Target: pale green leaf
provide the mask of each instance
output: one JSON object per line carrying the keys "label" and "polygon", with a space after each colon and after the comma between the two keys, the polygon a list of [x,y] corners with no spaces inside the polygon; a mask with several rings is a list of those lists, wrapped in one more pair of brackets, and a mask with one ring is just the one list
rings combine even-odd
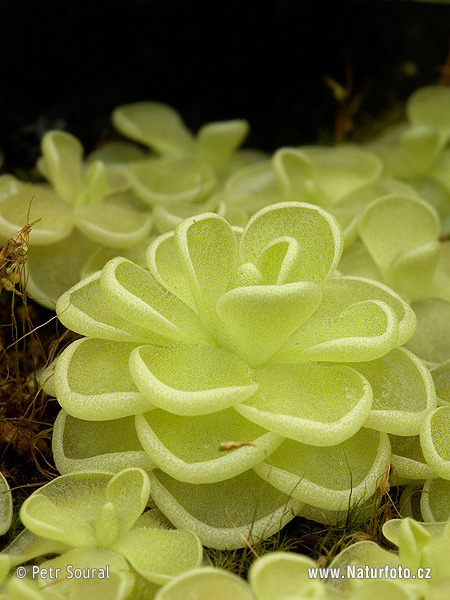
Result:
{"label": "pale green leaf", "polygon": [[247,135],[249,130],[249,123],[243,119],[230,121],[211,123],[203,126],[199,131],[197,137],[197,155],[199,159],[206,162],[214,169],[220,170],[225,168],[231,156],[241,144]]}
{"label": "pale green leaf", "polygon": [[166,345],[168,340],[149,330],[132,323],[118,315],[103,298],[100,283],[100,272],[96,272],[82,280],[59,298],[56,308],[59,320],[67,327],[83,335],[121,342],[145,342]]}
{"label": "pale green leaf", "polygon": [[338,445],[321,447],[302,444],[288,439],[261,464],[255,467],[255,471],[275,487],[301,501],[325,510],[344,511],[367,500],[377,489],[383,476],[388,471],[391,454],[388,436],[362,427],[355,435]]}
{"label": "pale green leaf", "polygon": [[153,409],[153,404],[139,392],[130,375],[128,368],[128,360],[132,351],[137,345],[87,338],[83,338],[72,343],[59,358],[55,370],[55,388],[59,403],[70,414],[80,419],[95,420],[105,420],[116,419]]}
{"label": "pale green leaf", "polygon": [[114,548],[126,557],[136,571],[145,578],[161,585],[169,581],[175,576],[200,566],[203,554],[203,548],[197,536],[192,531],[175,531],[156,529],[135,529],[130,531],[117,542]]}
{"label": "pale green leaf", "polygon": [[255,600],[247,583],[241,578],[227,571],[210,567],[206,567],[192,570],[174,579],[158,591],[154,600],[185,600],[188,598],[194,598],[197,600],[226,600]]}
{"label": "pale green leaf", "polygon": [[372,391],[366,379],[355,370],[348,367],[315,363],[306,364],[276,365],[266,365],[255,370],[254,377],[260,388],[248,399],[235,406],[236,410],[246,418],[282,436],[307,444],[326,446],[336,444],[354,435],[365,421],[372,405]]}
{"label": "pale green leaf", "polygon": [[437,475],[446,479],[450,479],[450,440],[448,434],[450,427],[450,407],[440,407],[429,413],[423,425],[420,435],[421,444],[424,456],[427,462]]}
{"label": "pale green leaf", "polygon": [[121,535],[131,529],[138,518],[145,509],[149,500],[150,490],[150,483],[147,475],[142,469],[130,468],[113,476],[106,489],[106,498],[114,507],[117,516],[118,530],[118,534]]}
{"label": "pale green leaf", "polygon": [[163,471],[181,481],[193,483],[211,483],[234,477],[253,467],[269,456],[282,442],[283,438],[260,427],[243,418],[231,408],[209,414],[189,417],[189,426],[186,428],[186,417],[176,415],[160,410],[155,410],[136,417],[136,428],[140,441],[151,458]]}
{"label": "pale green leaf", "polygon": [[315,579],[310,576],[310,569],[317,569],[317,564],[308,557],[288,552],[272,552],[261,557],[253,562],[249,572],[249,581],[257,600],[291,600],[295,598],[306,598],[314,600],[324,600],[328,597],[326,589],[320,578]]}
{"label": "pale green leaf", "polygon": [[181,268],[188,281],[200,318],[213,329],[217,319],[215,307],[218,300],[225,292],[234,270],[237,265],[237,245],[233,231],[227,222],[213,213],[208,213],[185,220],[175,229],[174,240]]}
{"label": "pale green leaf", "polygon": [[175,414],[182,415],[194,415],[209,414],[236,404],[252,395],[258,386],[252,378],[252,370],[235,355],[219,347],[179,345],[165,349],[148,346],[142,346],[131,353],[129,366],[132,377],[138,388],[152,404]]}
{"label": "pale green leaf", "polygon": [[62,474],[73,472],[98,469],[116,473],[126,468],[133,467],[139,467],[149,472],[155,466],[143,449],[137,436],[133,416],[105,421],[91,421],[81,420],[71,416],[62,410],[57,417],[54,426],[52,440],[52,452],[58,471]]}
{"label": "pale green leaf", "polygon": [[171,478],[160,470],[151,472],[152,496],[159,508],[177,528],[185,528],[195,532],[204,545],[220,549],[232,549],[245,547],[248,540],[252,543],[276,533],[295,516],[299,509],[299,502],[291,499],[266,483],[251,470],[226,481],[210,484],[191,484],[180,482]]}
{"label": "pale green leaf", "polygon": [[418,434],[427,416],[436,406],[436,395],[431,375],[421,360],[404,348],[399,348],[374,361],[354,363],[350,366],[359,371],[369,382],[373,391],[373,405],[364,426],[390,433],[406,436]]}
{"label": "pale green leaf", "polygon": [[285,341],[316,309],[320,303],[322,294],[319,285],[311,282],[299,282],[276,286],[256,286],[240,287],[226,292],[219,300],[216,307],[217,313],[227,328],[227,335],[231,334],[231,346],[241,357],[252,365],[257,365],[265,363]]}
{"label": "pale green leaf", "polygon": [[280,239],[292,238],[298,244],[293,261],[286,249],[286,256],[280,264],[280,276],[276,283],[289,283],[297,281],[305,281],[321,283],[333,273],[337,266],[342,253],[343,244],[342,233],[339,225],[333,217],[318,207],[296,202],[278,204],[261,210],[251,218],[244,231],[240,246],[240,254],[242,262],[251,262],[257,266],[264,252],[276,241]]}
{"label": "pale green leaf", "polygon": [[62,131],[53,130],[48,132],[42,137],[41,147],[43,155],[43,161],[44,167],[42,167],[45,177],[49,179],[57,194],[66,202],[71,203],[78,192],[81,188],[82,180],[82,170],[83,148],[79,140],[69,133]]}
{"label": "pale green leaf", "polygon": [[60,508],[46,496],[42,494],[36,494],[29,497],[22,506],[20,514],[22,521],[26,527],[36,534],[42,537],[61,542],[70,546],[90,546],[96,544],[95,530],[90,522],[86,521],[83,513],[79,514],[76,510],[72,510],[70,514]]}
{"label": "pale green leaf", "polygon": [[216,179],[212,169],[205,163],[189,156],[168,156],[161,158],[156,158],[131,164],[126,168],[131,187],[135,194],[142,200],[151,206],[161,203],[165,204],[198,202],[209,195],[215,187]]}
{"label": "pale green leaf", "polygon": [[150,147],[160,154],[169,155],[192,154],[194,150],[194,141],[192,135],[184,125],[178,112],[169,106],[154,102],[139,102],[132,104],[124,105],[115,109],[112,114],[112,121],[118,131],[129,138],[142,143]]}
{"label": "pale green leaf", "polygon": [[103,296],[114,311],[118,315],[128,322],[145,327],[169,340],[184,343],[195,343],[211,341],[211,336],[205,329],[194,312],[175,296],[159,285],[150,273],[130,261],[119,257],[108,262],[102,271],[100,279],[100,286]]}

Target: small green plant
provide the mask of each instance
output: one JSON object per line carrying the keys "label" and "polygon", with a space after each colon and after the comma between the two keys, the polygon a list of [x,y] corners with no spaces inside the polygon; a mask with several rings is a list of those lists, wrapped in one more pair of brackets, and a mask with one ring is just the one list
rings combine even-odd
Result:
{"label": "small green plant", "polygon": [[[13,567],[35,558],[57,553],[58,557],[39,563],[39,567],[28,568],[30,579],[36,581],[44,589],[48,587],[59,592],[62,596],[96,598],[107,593],[116,598],[128,598],[140,577],[149,583],[149,593],[176,575],[200,565],[204,553],[199,540],[192,532],[171,530],[170,525],[157,509],[144,512],[150,495],[150,484],[147,474],[139,469],[131,468],[114,475],[92,471],[59,477],[32,494],[22,505],[20,515],[26,528],[5,550],[1,557]],[[78,577],[74,569],[84,569],[85,575]],[[85,582],[94,578],[95,584],[90,586]],[[23,567],[17,574],[26,573]]]}
{"label": "small green plant", "polygon": [[[193,529],[206,545],[221,548],[243,545],[240,528],[253,522],[254,532],[273,533],[287,521],[278,517],[282,507],[291,506],[285,517],[290,519],[306,503],[322,510],[341,511],[372,496],[389,463],[391,450],[387,434],[417,435],[426,416],[437,404],[431,374],[413,354],[400,347],[414,332],[416,318],[408,305],[386,286],[358,277],[333,277],[343,246],[341,230],[334,218],[322,209],[302,203],[291,202],[266,207],[252,217],[243,232],[234,231],[222,217],[209,213],[185,220],[173,232],[160,237],[147,250],[149,272],[123,258],[113,259],[99,272],[81,282],[59,300],[57,310],[62,323],[87,337],[70,345],[57,361],[52,386],[61,405],[88,438],[91,424],[102,437],[114,426],[121,441],[132,432],[127,449],[108,441],[98,459],[102,465],[106,454],[122,455],[124,460],[142,460],[139,443],[157,469],[151,472],[154,500],[175,525]],[[53,439],[59,470],[66,471],[64,441],[72,435],[62,427]],[[97,462],[89,449],[90,467]],[[219,450],[232,441],[231,451]],[[97,421],[107,422],[102,433]],[[135,416],[135,434],[129,418]],[[74,450],[83,459],[81,448]]]}

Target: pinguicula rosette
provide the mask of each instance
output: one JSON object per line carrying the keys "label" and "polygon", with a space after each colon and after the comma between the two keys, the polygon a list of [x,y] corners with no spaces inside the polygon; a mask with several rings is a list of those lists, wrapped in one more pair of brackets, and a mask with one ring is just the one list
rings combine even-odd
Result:
{"label": "pinguicula rosette", "polygon": [[32,184],[21,182],[11,175],[3,175],[0,179],[0,236],[6,240],[25,225],[29,214],[31,221],[40,218],[30,232],[30,245],[27,259],[28,275],[27,290],[37,301],[54,310],[56,301],[61,294],[80,280],[84,266],[93,253],[103,247],[127,249],[148,240],[152,225],[150,210],[139,199],[129,192],[129,181],[114,164],[106,165],[102,160],[94,160],[89,163],[83,163],[83,148],[75,137],[63,131],[49,131],[44,135],[41,145],[43,155],[38,161],[37,166],[42,175],[48,180],[48,184]]}
{"label": "pinguicula rosette", "polygon": [[307,504],[324,511],[340,511],[369,499],[389,465],[391,450],[388,435],[415,436],[437,401],[433,381],[422,361],[401,346],[412,336],[417,322],[409,304],[385,285],[359,277],[334,276],[343,248],[342,231],[334,218],[320,207],[290,201],[266,207],[253,216],[243,231],[234,228],[213,212],[186,219],[173,231],[157,238],[147,249],[148,271],[123,258],[114,258],[101,270],[76,285],[58,300],[57,311],[62,323],[86,337],[71,344],[58,359],[52,384],[63,410],[56,424],[53,445],[57,466],[62,473],[86,466],[120,471],[124,464],[142,466],[151,471],[152,495],[157,505],[175,526],[193,530],[206,546],[232,548],[245,545],[242,537],[272,535]]}
{"label": "pinguicula rosette", "polygon": [[389,598],[397,598],[401,600],[442,600],[450,596],[450,571],[448,557],[450,546],[450,527],[448,521],[436,523],[421,523],[411,518],[389,520],[383,525],[383,533],[386,538],[398,547],[398,553],[388,552],[372,541],[359,542],[350,546],[338,555],[331,563],[330,569],[340,569],[341,577],[328,577],[326,584],[344,593],[344,598],[354,599],[375,598],[384,593]]}
{"label": "pinguicula rosette", "polygon": [[[139,597],[138,589],[144,598],[152,598],[156,590],[176,576],[199,566],[203,558],[203,548],[195,534],[188,531],[174,530],[159,510],[153,509],[145,511],[151,488],[148,476],[142,469],[130,468],[114,474],[98,471],[80,472],[59,477],[32,494],[22,505],[20,515],[26,529],[0,554],[0,567],[4,590],[11,594],[6,598],[33,599],[61,598],[95,600],[100,597],[121,600]],[[39,568],[27,567],[27,578],[23,584],[14,576],[6,578],[10,568],[50,554],[59,555],[39,563]]]}

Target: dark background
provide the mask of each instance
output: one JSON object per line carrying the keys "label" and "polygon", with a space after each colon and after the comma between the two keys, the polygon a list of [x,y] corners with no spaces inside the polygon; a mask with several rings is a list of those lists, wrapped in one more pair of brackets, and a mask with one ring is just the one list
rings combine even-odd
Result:
{"label": "dark background", "polygon": [[363,100],[355,118],[354,137],[373,126],[373,120],[396,108],[414,89],[438,81],[439,69],[447,59],[450,33],[450,4],[393,0],[332,2],[296,0],[236,1],[203,3],[186,0],[116,0],[85,3],[74,0],[0,0],[0,142],[5,158],[4,171],[30,167],[39,153],[39,137],[49,128],[65,128],[79,137],[89,151],[100,140],[113,134],[108,115],[117,104],[149,99],[164,102],[177,108],[189,126],[195,130],[205,122],[240,117],[250,120],[251,132],[246,145],[272,151],[278,146],[330,141],[337,104],[322,77],[326,74],[344,84],[346,68],[352,67],[354,94]]}

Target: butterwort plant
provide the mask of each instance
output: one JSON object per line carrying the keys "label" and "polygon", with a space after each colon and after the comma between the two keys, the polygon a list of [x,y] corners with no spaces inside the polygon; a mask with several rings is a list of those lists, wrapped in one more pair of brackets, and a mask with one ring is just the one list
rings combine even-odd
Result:
{"label": "butterwort plant", "polygon": [[53,445],[58,468],[62,473],[82,467],[116,469],[146,463],[156,504],[175,526],[193,530],[205,545],[220,548],[242,547],[246,535],[269,536],[309,505],[321,511],[340,511],[370,498],[388,467],[392,451],[387,435],[416,436],[428,414],[437,406],[432,377],[421,361],[402,346],[412,335],[417,323],[409,304],[384,284],[354,276],[340,276],[335,273],[343,248],[343,234],[335,218],[320,207],[291,201],[266,207],[255,214],[244,229],[233,228],[217,214],[207,213],[184,220],[175,230],[157,238],[147,250],[148,271],[120,256],[61,296],[56,308],[64,325],[85,336],[71,344],[58,359],[50,385],[64,410],[56,424]]}
{"label": "butterwort plant", "polygon": [[[146,590],[147,597],[153,597],[154,591],[177,575],[199,566],[203,557],[203,549],[196,535],[188,531],[174,530],[158,509],[146,510],[151,487],[148,476],[142,469],[130,468],[115,474],[99,471],[85,471],[58,477],[32,494],[21,507],[20,517],[26,528],[0,555],[0,565],[4,582],[3,588],[16,590],[18,598],[40,598],[37,591],[51,588],[58,598],[95,598],[108,596],[117,600],[136,597],[136,587]],[[40,558],[39,566],[29,567],[30,577],[23,585],[15,577],[7,577],[9,568]],[[34,583],[38,584],[35,595],[26,596],[27,588],[33,591]],[[52,554],[57,556],[48,560],[43,558]],[[74,570],[79,568],[81,576]]]}

